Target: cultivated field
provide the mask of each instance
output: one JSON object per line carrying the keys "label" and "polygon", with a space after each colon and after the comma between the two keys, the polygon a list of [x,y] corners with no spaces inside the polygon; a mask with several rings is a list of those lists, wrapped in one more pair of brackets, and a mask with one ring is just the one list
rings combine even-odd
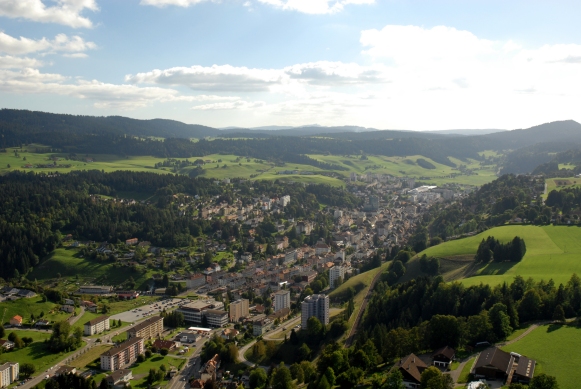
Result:
{"label": "cultivated field", "polygon": [[570,177],[568,178],[548,178],[545,180],[547,185],[547,194],[554,190],[559,190],[567,188],[576,188],[581,187],[581,178]]}
{"label": "cultivated field", "polygon": [[560,389],[577,389],[581,380],[581,375],[579,351],[581,347],[581,328],[573,326],[552,325],[540,326],[534,330],[524,338],[508,346],[502,347],[506,351],[513,351],[531,358],[535,359],[541,366],[535,370],[535,374],[544,373],[557,377]]}
{"label": "cultivated field", "polygon": [[526,226],[517,225],[511,226],[496,227],[476,236],[448,242],[427,249],[418,256],[425,254],[429,256],[454,259],[460,257],[469,257],[474,255],[481,240],[489,236],[493,236],[503,242],[507,242],[517,236],[524,238],[527,248],[526,255],[520,263],[491,263],[482,267],[473,269],[472,276],[461,280],[466,285],[473,285],[481,283],[493,285],[505,282],[511,282],[516,275],[520,275],[525,278],[531,277],[537,281],[543,279],[547,280],[552,278],[556,284],[567,282],[573,273],[581,274],[581,228],[560,226]]}

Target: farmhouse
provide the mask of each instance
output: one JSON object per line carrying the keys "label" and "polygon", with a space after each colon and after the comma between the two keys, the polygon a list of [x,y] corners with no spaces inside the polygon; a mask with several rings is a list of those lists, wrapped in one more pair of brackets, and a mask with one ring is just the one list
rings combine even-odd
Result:
{"label": "farmhouse", "polygon": [[22,322],[23,320],[21,316],[19,315],[15,315],[15,316],[11,318],[9,322],[11,326],[22,326]]}
{"label": "farmhouse", "polygon": [[506,386],[513,382],[517,382],[528,383],[533,377],[536,364],[536,361],[516,353],[508,353],[496,347],[491,347],[481,352],[474,366],[473,373],[476,378],[482,378],[506,380]]}
{"label": "farmhouse", "polygon": [[421,380],[421,374],[428,366],[418,357],[413,353],[400,360],[392,369],[398,369],[403,377],[404,385],[408,388],[420,388]]}
{"label": "farmhouse", "polygon": [[433,365],[435,366],[447,368],[452,362],[455,356],[455,350],[448,346],[444,346],[434,352],[432,356],[433,360]]}

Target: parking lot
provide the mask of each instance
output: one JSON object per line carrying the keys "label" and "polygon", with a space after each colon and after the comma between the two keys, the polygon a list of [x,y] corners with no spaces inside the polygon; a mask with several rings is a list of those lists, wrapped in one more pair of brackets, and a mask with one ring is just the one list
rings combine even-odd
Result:
{"label": "parking lot", "polygon": [[168,300],[158,301],[148,305],[143,306],[111,316],[111,319],[117,320],[121,319],[121,321],[125,322],[134,323],[137,321],[150,317],[154,315],[158,315],[164,309],[167,311],[177,308],[181,304],[187,303],[190,301],[187,299],[166,299]]}

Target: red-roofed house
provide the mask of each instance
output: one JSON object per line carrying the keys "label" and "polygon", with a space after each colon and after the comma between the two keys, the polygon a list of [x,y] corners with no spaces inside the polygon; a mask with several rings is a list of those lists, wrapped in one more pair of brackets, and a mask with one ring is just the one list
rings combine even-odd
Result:
{"label": "red-roofed house", "polygon": [[22,323],[23,319],[21,316],[17,315],[13,317],[12,317],[9,322],[11,326],[22,326]]}

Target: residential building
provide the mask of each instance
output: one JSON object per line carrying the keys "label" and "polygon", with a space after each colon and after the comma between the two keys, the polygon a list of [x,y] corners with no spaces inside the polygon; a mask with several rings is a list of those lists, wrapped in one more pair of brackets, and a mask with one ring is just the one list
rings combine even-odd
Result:
{"label": "residential building", "polygon": [[192,275],[189,279],[186,279],[186,287],[189,289],[195,289],[200,287],[206,284],[206,278],[203,274],[197,273]]}
{"label": "residential building", "polygon": [[19,315],[15,315],[15,316],[11,318],[9,322],[11,326],[22,326],[22,324],[23,318]]}
{"label": "residential building", "polygon": [[210,309],[204,310],[204,315],[206,318],[209,327],[222,327],[228,324],[229,318],[228,312],[224,310]]}
{"label": "residential building", "polygon": [[290,196],[288,195],[284,195],[286,196],[282,196],[279,200],[279,204],[283,207],[284,207],[290,203]]}
{"label": "residential building", "polygon": [[272,328],[273,324],[273,321],[269,318],[268,318],[263,315],[259,315],[262,316],[258,318],[253,321],[253,335],[256,336],[260,336],[262,335]]}
{"label": "residential building", "polygon": [[87,336],[98,334],[110,329],[110,323],[109,316],[103,315],[89,321],[84,324],[84,335]]}
{"label": "residential building", "polygon": [[245,318],[249,316],[249,299],[240,299],[229,304],[230,320],[234,322],[238,322],[241,318]]}
{"label": "residential building", "polygon": [[138,238],[130,238],[132,239],[127,239],[125,243],[127,245],[134,245],[138,244]]}
{"label": "residential building", "polygon": [[118,298],[124,300],[128,300],[135,299],[139,297],[139,292],[135,291],[118,291],[117,294]]}
{"label": "residential building", "polygon": [[491,347],[481,352],[474,365],[472,372],[476,378],[498,379],[506,382],[507,387],[512,383],[523,383],[528,384],[534,376],[536,361],[519,354],[506,352],[496,347]]}
{"label": "residential building", "polygon": [[19,363],[15,362],[8,362],[0,366],[0,388],[7,387],[19,379]]}
{"label": "residential building", "polygon": [[153,343],[152,346],[156,348],[158,350],[164,349],[171,350],[177,347],[177,343],[173,341],[160,339],[156,339]]}
{"label": "residential building", "polygon": [[403,383],[406,388],[413,389],[419,389],[421,384],[421,374],[429,367],[418,357],[412,353],[406,357],[401,359],[393,366],[392,370],[398,369],[403,377]]}
{"label": "residential building", "polygon": [[129,366],[135,362],[138,356],[144,352],[144,339],[140,337],[132,337],[107,351],[100,356],[101,370],[110,371],[115,371]]}
{"label": "residential building", "polygon": [[133,379],[132,371],[128,369],[120,369],[111,373],[111,374],[104,378],[107,383],[109,388],[116,389],[121,389],[126,388],[129,383],[131,379]]}
{"label": "residential building", "polygon": [[113,287],[111,286],[101,286],[90,285],[86,286],[81,286],[78,292],[80,294],[95,295],[99,295],[108,294],[112,293]]}
{"label": "residential building", "polygon": [[76,374],[77,370],[75,367],[67,365],[61,365],[55,370],[54,375],[55,376],[57,377],[61,375]]}
{"label": "residential building", "polygon": [[74,313],[74,306],[70,305],[63,305],[61,308],[62,311],[69,313]]}
{"label": "residential building", "polygon": [[218,354],[217,354],[205,364],[200,371],[200,379],[204,382],[211,380],[216,380],[216,376],[217,370],[220,366],[220,358]]}
{"label": "residential building", "polygon": [[329,253],[331,250],[329,246],[325,243],[323,239],[320,239],[315,246],[316,254],[316,255],[320,255]]}
{"label": "residential building", "polygon": [[4,339],[0,339],[0,348],[2,348],[2,350],[7,351],[12,349],[15,347],[15,343],[11,341]]}
{"label": "residential building", "polygon": [[341,282],[344,278],[345,274],[345,267],[343,266],[333,266],[329,271],[329,283],[331,288],[333,288],[337,287],[336,282],[337,280],[341,279]]}
{"label": "residential building", "polygon": [[316,317],[320,320],[323,325],[329,324],[329,296],[321,294],[315,294],[306,297],[303,301],[301,306],[302,316],[301,320],[302,328],[306,330],[309,317]]}
{"label": "residential building", "polygon": [[130,339],[136,337],[145,339],[149,339],[154,338],[160,336],[163,332],[163,317],[157,316],[153,316],[138,324],[130,328],[127,332],[127,338]]}
{"label": "residential building", "polygon": [[432,357],[433,361],[433,365],[439,367],[448,368],[454,359],[455,355],[455,350],[448,346],[444,346],[433,353]]}
{"label": "residential building", "polygon": [[299,222],[298,222],[295,228],[297,234],[301,234],[303,233],[306,235],[310,235],[311,232],[313,228],[313,226],[310,222],[306,221],[301,221]]}
{"label": "residential building", "polygon": [[290,291],[288,290],[280,290],[274,293],[275,300],[274,303],[274,308],[275,312],[279,312],[277,311],[287,308],[291,309],[290,308]]}

